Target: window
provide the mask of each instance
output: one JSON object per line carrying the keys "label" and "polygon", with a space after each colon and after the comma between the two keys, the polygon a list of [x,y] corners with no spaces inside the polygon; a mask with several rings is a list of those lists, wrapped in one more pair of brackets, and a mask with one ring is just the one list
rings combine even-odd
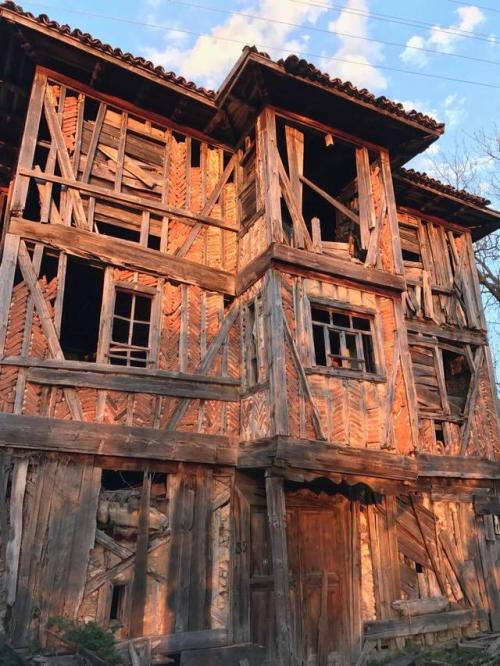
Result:
{"label": "window", "polygon": [[148,294],[135,292],[120,288],[116,288],[110,343],[108,352],[108,356],[110,364],[137,367],[147,367],[150,360],[150,336],[152,303],[153,297]]}
{"label": "window", "polygon": [[321,306],[311,302],[312,331],[315,356],[315,365],[341,369],[345,369],[361,373],[376,373],[377,369],[375,359],[372,316]]}
{"label": "window", "polygon": [[449,406],[452,414],[459,415],[464,411],[471,378],[471,373],[465,355],[458,352],[461,350],[453,351],[446,349],[442,349],[444,375],[444,379]]}
{"label": "window", "polygon": [[119,583],[114,585],[113,583],[109,616],[109,620],[114,623],[123,623],[125,616],[125,605],[127,586],[124,584]]}

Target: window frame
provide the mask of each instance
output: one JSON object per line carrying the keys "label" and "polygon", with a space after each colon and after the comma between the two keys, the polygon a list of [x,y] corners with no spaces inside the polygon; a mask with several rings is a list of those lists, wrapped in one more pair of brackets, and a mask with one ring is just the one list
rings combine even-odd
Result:
{"label": "window frame", "polygon": [[[266,364],[266,349],[264,315],[264,304],[262,292],[259,292],[245,303],[242,308],[242,317],[244,352],[245,385],[248,389],[263,385],[267,381]],[[250,313],[251,309],[253,313],[251,317]]]}
{"label": "window frame", "polygon": [[[307,312],[309,333],[311,366],[308,372],[338,376],[356,379],[365,379],[375,381],[385,381],[385,374],[382,351],[380,346],[381,336],[377,312],[373,309],[360,306],[356,306],[319,297],[309,296],[308,301],[309,306]],[[316,359],[316,351],[314,341],[314,325],[323,327],[323,333],[325,337],[325,351],[326,357],[330,356],[330,340],[327,331],[331,330],[344,335],[349,332],[356,337],[356,346],[357,354],[361,349],[363,357],[355,356],[354,361],[367,367],[362,342],[363,334],[371,337],[374,371],[317,364]],[[351,329],[324,322],[314,322],[312,312],[314,308],[347,316],[351,319],[357,317],[365,319],[369,322],[369,330]],[[332,356],[345,360],[353,357],[344,357],[340,354]]]}
{"label": "window frame", "polygon": [[[131,368],[145,371],[157,368],[158,356],[158,347],[159,341],[158,336],[161,318],[161,302],[159,286],[153,287],[133,282],[127,282],[105,278],[105,284],[103,298],[103,310],[101,314],[101,327],[98,350],[98,361],[116,367],[117,371]],[[146,352],[146,357],[144,365],[118,364],[111,363],[110,350],[113,343],[112,338],[115,315],[116,296],[118,291],[130,293],[137,296],[147,298],[151,301],[149,323],[148,346],[137,350]],[[128,360],[128,355],[123,358]],[[126,345],[122,348],[127,349]]]}

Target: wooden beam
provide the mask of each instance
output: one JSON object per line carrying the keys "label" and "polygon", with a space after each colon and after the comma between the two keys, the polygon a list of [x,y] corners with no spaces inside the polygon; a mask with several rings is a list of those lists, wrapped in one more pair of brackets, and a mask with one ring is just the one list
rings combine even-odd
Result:
{"label": "wooden beam", "polygon": [[395,271],[396,275],[403,275],[404,271],[397,215],[397,208],[395,199],[391,168],[389,153],[383,149],[380,154],[382,174],[382,181],[384,185],[385,195],[387,207],[387,213],[391,238]]}
{"label": "wooden beam", "polygon": [[470,457],[448,456],[439,456],[420,453],[417,457],[419,476],[432,477],[462,478],[465,479],[500,479],[500,462],[474,458]]}
{"label": "wooden beam", "polygon": [[66,251],[68,254],[111,264],[156,275],[188,284],[194,284],[209,290],[232,295],[235,293],[235,280],[232,275],[221,270],[200,265],[194,262],[161,253],[151,249],[142,247],[136,243],[116,238],[106,237],[85,230],[55,225],[46,225],[21,219],[11,219],[10,232],[24,238]]}
{"label": "wooden beam", "polygon": [[7,233],[5,238],[0,269],[0,357],[3,356],[8,323],[9,313],[11,303],[12,291],[17,263],[17,258],[20,238]]}
{"label": "wooden beam", "polygon": [[364,630],[365,638],[372,640],[385,640],[400,637],[450,630],[468,626],[475,621],[487,620],[487,612],[481,608],[474,610],[461,610],[407,617],[365,623]]}
{"label": "wooden beam", "polygon": [[289,583],[289,572],[286,527],[286,513],[283,478],[267,475],[266,480],[266,494],[269,525],[269,534],[271,546],[272,566],[274,585],[274,600],[276,620],[276,631],[277,649],[281,666],[294,666],[294,653],[292,623],[292,613]]}
{"label": "wooden beam", "polygon": [[281,293],[281,275],[275,271],[270,271],[266,274],[264,290],[264,310],[267,359],[270,388],[269,396],[273,435],[288,435],[288,411],[286,387],[287,383],[284,334],[284,316]]}
{"label": "wooden beam", "polygon": [[237,387],[215,381],[210,384],[206,382],[198,382],[196,376],[191,379],[168,377],[163,378],[139,376],[139,377],[97,373],[93,372],[90,366],[88,371],[74,371],[59,369],[31,368],[28,372],[27,380],[31,382],[46,385],[72,387],[83,387],[121,391],[133,393],[149,393],[157,395],[168,395],[182,398],[237,401],[239,397],[239,391]]}
{"label": "wooden beam", "polygon": [[138,522],[138,531],[136,543],[134,571],[131,594],[131,602],[130,633],[132,637],[144,635],[144,615],[147,597],[147,576],[148,560],[149,538],[149,519],[152,477],[147,468],[143,474],[143,480]]}
{"label": "wooden beam", "polygon": [[326,192],[324,190],[304,176],[300,176],[300,181],[314,191],[326,201],[335,208],[358,225],[360,224],[359,216],[352,210],[346,206],[341,202]]}
{"label": "wooden beam", "polygon": [[189,220],[193,222],[201,222],[207,225],[235,232],[239,230],[236,224],[190,211],[191,210],[174,208],[151,198],[146,198],[124,193],[85,183],[77,180],[73,177],[61,176],[40,172],[36,170],[23,168],[19,170],[20,175],[31,177],[40,181],[60,184],[66,186],[70,191],[76,191],[100,199],[129,206],[136,209],[148,211],[155,214]]}
{"label": "wooden beam", "polygon": [[0,413],[0,446],[19,449],[56,451],[69,453],[156,460],[228,465],[236,465],[237,449],[232,446],[229,438],[221,435],[207,435],[190,432],[168,431],[161,431],[151,428],[53,419]]}

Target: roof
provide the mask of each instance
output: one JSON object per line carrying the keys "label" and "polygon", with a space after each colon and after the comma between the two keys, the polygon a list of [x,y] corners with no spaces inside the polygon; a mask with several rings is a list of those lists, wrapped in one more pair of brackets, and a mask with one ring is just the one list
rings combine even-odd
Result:
{"label": "roof", "polygon": [[[440,123],[432,117],[414,110],[407,111],[401,103],[397,103],[384,96],[377,97],[365,88],[359,89],[349,81],[343,81],[338,78],[331,78],[329,74],[321,71],[311,63],[294,55],[290,55],[285,59],[281,59],[276,62],[286,72],[320,84],[326,88],[344,93],[356,100],[359,100],[392,114],[396,117],[417,123],[429,130],[440,132],[444,132],[445,123]],[[268,54],[261,53],[261,55],[270,59]]]}
{"label": "roof", "polygon": [[396,175],[400,175],[404,178],[418,185],[433,189],[441,193],[461,200],[469,204],[484,208],[492,203],[491,201],[481,196],[469,192],[463,189],[459,189],[433,178],[424,172],[419,172],[413,169],[400,168]]}
{"label": "roof", "polygon": [[73,29],[67,24],[62,25],[51,19],[45,14],[35,15],[26,11],[20,6],[10,0],[0,3],[0,9],[6,10],[26,19],[31,20],[64,36],[72,38],[83,45],[89,46],[107,55],[115,58],[129,65],[146,70],[161,79],[169,82],[212,100],[215,96],[215,92],[199,86],[181,76],[177,76],[174,72],[165,70],[162,66],[156,65],[150,61],[121,50],[101,41],[93,36],[78,29]]}

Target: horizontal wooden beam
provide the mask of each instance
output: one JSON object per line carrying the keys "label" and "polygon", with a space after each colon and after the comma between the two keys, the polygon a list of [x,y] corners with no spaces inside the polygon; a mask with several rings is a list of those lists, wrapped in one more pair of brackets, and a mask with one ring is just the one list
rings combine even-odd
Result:
{"label": "horizontal wooden beam", "polygon": [[236,293],[241,294],[260,278],[272,266],[300,274],[304,272],[330,276],[366,285],[384,292],[388,290],[400,292],[405,290],[406,286],[404,278],[376,269],[363,266],[349,261],[294,248],[280,243],[273,243],[262,253],[250,262],[238,273],[236,281]]}
{"label": "horizontal wooden beam", "polygon": [[224,436],[175,431],[167,431],[138,427],[53,419],[0,413],[0,447],[6,447],[36,450],[47,450],[60,452],[157,460],[228,465],[236,465],[237,449],[231,446],[230,438]]}
{"label": "horizontal wooden beam", "polygon": [[393,638],[450,630],[470,625],[474,621],[488,620],[488,613],[483,609],[471,609],[427,614],[413,617],[405,617],[364,623],[364,634],[366,640],[385,640]]}
{"label": "horizontal wooden beam", "polygon": [[226,629],[212,629],[210,630],[204,630],[181,632],[177,632],[172,634],[142,638],[118,641],[115,646],[118,651],[128,653],[128,644],[140,645],[146,640],[150,643],[152,654],[164,654],[177,653],[186,650],[203,649],[207,649],[226,646],[229,641]]}
{"label": "horizontal wooden beam", "polygon": [[231,295],[235,294],[235,278],[227,272],[201,265],[188,260],[161,253],[130,241],[96,234],[89,231],[53,224],[44,224],[19,218],[11,218],[9,232],[25,239],[43,243],[76,256],[148,273],[185,283],[197,285],[205,289]]}
{"label": "horizontal wooden beam", "polygon": [[212,384],[205,382],[198,382],[196,377],[191,379],[168,377],[137,377],[99,373],[88,370],[70,370],[39,368],[30,368],[27,373],[27,381],[44,385],[94,388],[121,391],[135,393],[146,393],[184,398],[203,399],[223,401],[237,401],[239,397],[239,391],[237,387],[218,383],[216,379]]}
{"label": "horizontal wooden beam", "polygon": [[490,497],[478,495],[474,495],[473,499],[474,509],[476,515],[496,515],[500,516],[500,498],[495,496],[496,497]]}
{"label": "horizontal wooden beam", "polygon": [[414,459],[383,451],[356,448],[317,440],[296,439],[289,437],[279,436],[263,440],[241,443],[238,456],[238,467],[244,468],[255,467],[268,467],[278,464],[300,469],[317,471],[319,476],[324,472],[335,472],[343,474],[411,481],[417,479],[417,466]]}
{"label": "horizontal wooden beam", "polygon": [[34,368],[45,368],[64,371],[69,370],[109,374],[120,376],[128,376],[140,378],[179,379],[191,381],[220,384],[231,386],[240,386],[240,379],[218,375],[214,376],[176,372],[154,369],[148,369],[137,367],[118,366],[102,363],[92,363],[84,361],[45,359],[29,356],[9,356],[0,359],[0,366],[4,365]]}
{"label": "horizontal wooden beam", "polygon": [[235,232],[239,230],[238,226],[233,223],[229,223],[224,220],[215,218],[183,209],[174,208],[161,203],[154,200],[120,192],[63,177],[28,169],[22,168],[18,171],[19,175],[35,178],[39,182],[59,184],[96,198],[147,211],[161,215],[188,220],[193,223],[200,223]]}
{"label": "horizontal wooden beam", "polygon": [[471,479],[500,479],[500,462],[470,457],[446,456],[440,456],[425,454],[419,454],[417,457],[419,476],[432,477],[432,476],[441,477]]}
{"label": "horizontal wooden beam", "polygon": [[456,329],[456,330],[444,328],[429,321],[418,321],[410,319],[406,319],[406,325],[409,332],[420,333],[426,335],[439,337],[439,338],[455,342],[469,344],[487,344],[487,339],[485,333],[478,331]]}

